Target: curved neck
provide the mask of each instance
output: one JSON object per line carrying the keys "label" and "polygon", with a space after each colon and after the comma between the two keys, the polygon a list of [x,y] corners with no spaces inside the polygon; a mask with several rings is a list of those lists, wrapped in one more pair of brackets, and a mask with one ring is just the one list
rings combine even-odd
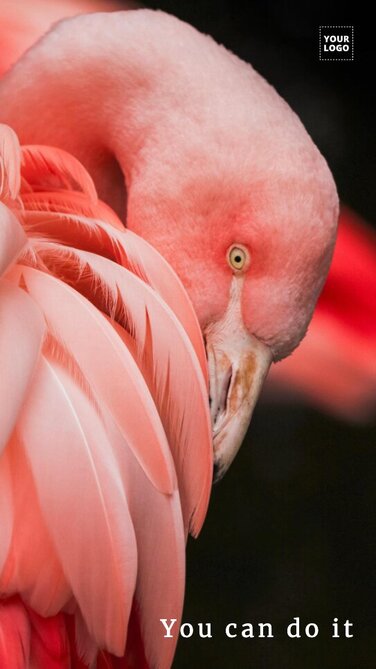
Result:
{"label": "curved neck", "polygon": [[125,180],[127,188],[142,164],[142,152],[146,145],[161,144],[156,136],[171,130],[171,121],[165,123],[169,109],[168,104],[158,102],[161,85],[161,68],[169,66],[167,61],[161,64],[162,54],[158,53],[159,67],[155,66],[158,37],[154,39],[144,15],[151,12],[137,11],[90,15],[64,21],[26,54],[0,84],[0,121],[11,125],[19,136],[21,143],[44,143],[61,147],[77,156],[93,176],[100,196],[124,217]]}
{"label": "curved neck", "polygon": [[[241,153],[245,186],[248,182],[246,160],[250,163],[257,146],[250,128],[250,109],[256,125],[267,124],[256,100],[270,91],[264,81],[247,65],[190,26],[163,12],[142,9],[122,12],[85,15],[62,21],[24,56],[0,83],[0,121],[11,125],[19,136],[21,143],[42,143],[63,148],[75,155],[91,173],[100,196],[125,220],[125,199],[128,194],[127,225],[134,229],[148,218],[151,226],[161,215],[161,202],[165,204],[162,214],[165,219],[171,206],[184,203],[186,213],[201,198],[203,210],[208,206],[202,187],[203,175],[215,194],[228,182],[227,173],[238,172],[238,153]],[[266,108],[278,111],[281,103],[277,100]]]}

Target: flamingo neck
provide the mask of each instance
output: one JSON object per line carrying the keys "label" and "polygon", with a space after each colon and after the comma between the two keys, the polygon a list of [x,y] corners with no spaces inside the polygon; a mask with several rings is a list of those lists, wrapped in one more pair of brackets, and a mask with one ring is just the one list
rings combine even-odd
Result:
{"label": "flamingo neck", "polygon": [[[63,21],[33,48],[24,57],[0,83],[0,121],[11,125],[17,133],[22,143],[41,143],[59,146],[75,155],[85,166],[94,178],[100,197],[106,201],[124,218],[125,194],[133,181],[138,179],[143,168],[143,154],[146,146],[169,142],[161,137],[171,129],[171,121],[167,119],[171,106],[158,103],[161,68],[156,66],[156,43],[150,42],[150,32],[144,15],[151,12],[130,11],[111,14],[96,14]],[[149,40],[148,49],[144,43],[148,36]]]}

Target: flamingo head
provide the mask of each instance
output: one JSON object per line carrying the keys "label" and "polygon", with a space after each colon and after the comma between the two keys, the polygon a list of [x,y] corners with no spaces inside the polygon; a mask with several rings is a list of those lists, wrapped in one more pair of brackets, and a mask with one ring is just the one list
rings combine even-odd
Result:
{"label": "flamingo head", "polygon": [[[147,239],[162,253],[179,275],[193,302],[205,340],[209,367],[210,395],[216,475],[219,479],[230,465],[243,439],[264,379],[271,364],[289,355],[304,336],[330,265],[336,234],[338,200],[333,178],[325,161],[295,114],[273,89],[251,67],[187,26],[184,47],[185,55],[189,38],[200,43],[200,61],[190,63],[190,83],[181,87],[165,63],[163,79],[159,78],[160,96],[175,98],[165,118],[160,110],[153,124],[159,131],[146,139],[136,171],[132,174],[128,197],[127,225]],[[170,54],[169,62],[185,62],[182,55]],[[197,43],[192,43],[190,53],[198,49]],[[174,28],[183,25],[174,20]]]}
{"label": "flamingo head", "polygon": [[[163,77],[156,75],[159,97],[175,102],[148,111],[148,126],[157,129],[149,135],[145,132],[145,141],[131,176],[128,196],[127,225],[147,239],[162,253],[179,275],[193,302],[204,336],[208,358],[215,466],[217,479],[225,473],[242,442],[264,379],[271,364],[289,355],[304,336],[328,271],[335,242],[338,206],[336,189],[328,166],[297,117],[271,86],[248,65],[190,27],[169,17],[163,29],[183,31],[180,44],[164,35],[164,43],[176,45],[163,64]],[[200,53],[198,60],[186,54]]]}
{"label": "flamingo head", "polygon": [[[284,172],[277,176],[273,169],[271,178],[245,186],[243,173],[237,184],[217,183],[215,193],[212,185],[206,195],[201,183],[196,190],[191,183],[182,197],[183,205],[176,212],[176,198],[166,210],[152,217],[153,222],[164,217],[165,225],[150,227],[146,236],[164,255],[179,275],[193,302],[203,333],[208,358],[215,469],[216,479],[221,478],[235,457],[247,430],[258,395],[271,364],[289,355],[300,342],[306,331],[329,268],[335,237],[337,214],[337,196],[331,176],[325,162],[311,145],[314,161],[293,166],[293,160],[287,160]],[[145,237],[145,222],[143,218],[143,233]]]}
{"label": "flamingo head", "polygon": [[[128,213],[129,226],[137,230],[137,220],[142,222],[140,231],[166,258],[179,275],[193,302],[205,339],[209,368],[210,394],[216,479],[221,478],[237,453],[248,427],[257,398],[270,365],[290,354],[304,336],[329,268],[336,234],[337,198],[335,186],[326,163],[289,109],[286,118],[293,117],[297,136],[292,149],[285,141],[285,151],[279,150],[277,131],[275,139],[276,154],[273,154],[273,132],[264,136],[264,147],[260,138],[262,158],[256,157],[257,169],[243,158],[251,153],[243,148],[238,159],[225,150],[222,154],[215,150],[216,163],[211,168],[208,158],[198,175],[186,173],[184,179],[170,173],[162,185],[154,181],[146,196],[144,188],[138,219],[137,188],[130,196]],[[170,176],[172,192],[165,191]]]}

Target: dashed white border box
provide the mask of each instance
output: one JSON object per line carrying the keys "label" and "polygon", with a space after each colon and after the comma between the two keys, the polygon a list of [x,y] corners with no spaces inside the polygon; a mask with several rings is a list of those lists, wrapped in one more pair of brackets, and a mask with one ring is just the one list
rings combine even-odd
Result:
{"label": "dashed white border box", "polygon": [[[327,61],[339,62],[344,61],[354,61],[354,26],[319,26],[319,60],[324,62]],[[329,29],[351,29],[352,37],[352,42],[351,57],[347,58],[322,58],[321,48],[322,44],[321,39],[321,30],[326,28]]]}

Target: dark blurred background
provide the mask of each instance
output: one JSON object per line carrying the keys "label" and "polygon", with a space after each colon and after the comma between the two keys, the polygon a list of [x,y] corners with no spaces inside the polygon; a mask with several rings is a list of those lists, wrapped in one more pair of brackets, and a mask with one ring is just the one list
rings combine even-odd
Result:
{"label": "dark blurred background", "polygon": [[[272,404],[264,399],[256,410],[248,437],[228,475],[214,488],[209,514],[198,541],[189,540],[187,592],[183,619],[192,623],[212,621],[214,638],[201,640],[196,636],[179,642],[174,669],[210,668],[227,669],[370,669],[376,667],[376,580],[374,571],[376,547],[376,424],[356,425],[327,416],[303,404]],[[161,0],[144,4],[173,13],[207,33],[249,62],[272,83],[298,114],[333,170],[341,199],[370,222],[376,219],[375,164],[374,41],[369,15],[360,4],[336,7],[324,2],[301,3],[295,2],[207,0],[195,3]],[[318,25],[355,25],[355,62],[320,62],[318,58]],[[229,622],[273,622],[274,639],[227,639],[223,627]],[[317,639],[290,640],[284,630],[296,615],[303,623],[316,622],[321,629]],[[353,622],[353,639],[331,639],[331,623],[334,617]]]}

